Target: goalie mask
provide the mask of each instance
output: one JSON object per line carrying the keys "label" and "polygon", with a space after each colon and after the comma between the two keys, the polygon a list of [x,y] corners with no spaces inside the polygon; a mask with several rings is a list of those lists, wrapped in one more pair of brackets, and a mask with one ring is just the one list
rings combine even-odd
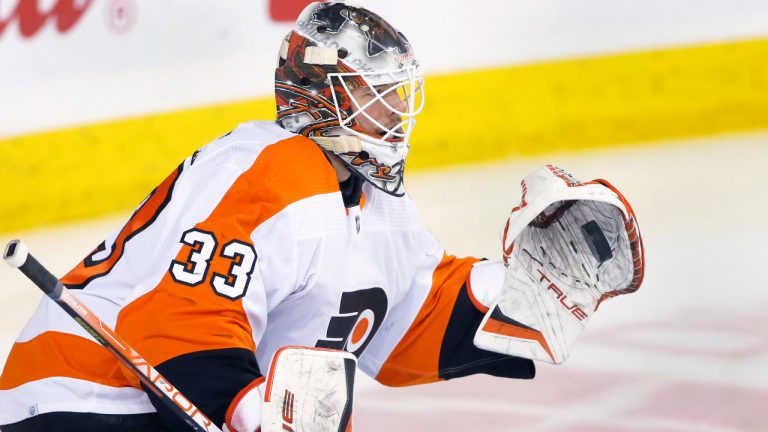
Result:
{"label": "goalie mask", "polygon": [[294,29],[285,39],[281,47],[275,82],[278,123],[286,129],[314,140],[323,148],[339,156],[351,171],[385,192],[397,196],[403,196],[402,184],[405,160],[409,149],[409,138],[415,123],[415,117],[423,107],[423,81],[421,68],[406,37],[373,12],[348,2],[312,3],[301,14]]}

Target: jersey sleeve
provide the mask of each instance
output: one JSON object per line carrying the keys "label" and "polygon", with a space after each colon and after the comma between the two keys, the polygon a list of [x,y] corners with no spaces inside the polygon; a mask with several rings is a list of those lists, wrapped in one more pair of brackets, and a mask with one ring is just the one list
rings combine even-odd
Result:
{"label": "jersey sleeve", "polygon": [[481,373],[504,377],[528,379],[535,375],[533,361],[485,351],[474,346],[474,336],[489,305],[500,291],[503,279],[503,264],[470,257],[462,258],[446,254],[432,234],[424,230],[422,245],[424,254],[412,284],[406,295],[390,312],[376,337],[360,360],[361,368],[378,381],[388,386],[403,386],[427,383]]}
{"label": "jersey sleeve", "polygon": [[[264,378],[254,354],[266,327],[269,310],[295,290],[302,279],[296,262],[294,228],[297,222],[290,209],[297,202],[339,191],[332,169],[317,146],[303,137],[294,137],[267,145],[257,152],[252,151],[253,143],[238,144],[236,135],[224,148],[208,153],[204,152],[186,162],[165,207],[149,229],[130,239],[110,278],[103,279],[117,281],[128,266],[136,273],[124,277],[136,284],[116,320],[116,331],[216,424],[222,425],[233,401],[245,390]],[[182,426],[159,402],[152,392],[148,391],[151,400],[171,429]],[[133,385],[139,385],[132,376],[126,375]]]}

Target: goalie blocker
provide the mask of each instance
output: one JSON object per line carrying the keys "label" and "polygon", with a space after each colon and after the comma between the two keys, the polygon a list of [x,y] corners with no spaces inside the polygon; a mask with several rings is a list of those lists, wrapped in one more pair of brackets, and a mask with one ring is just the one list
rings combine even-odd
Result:
{"label": "goalie blocker", "polygon": [[486,314],[475,336],[474,342],[477,347],[491,351],[559,364],[568,358],[574,342],[602,301],[611,297],[636,291],[642,283],[644,268],[643,245],[633,210],[623,195],[604,179],[582,183],[562,169],[548,165],[531,172],[521,183],[523,192],[521,204],[512,210],[503,234],[503,255],[506,268],[502,292]]}
{"label": "goalie blocker", "polygon": [[319,348],[295,347],[283,347],[275,353],[266,384],[262,380],[242,395],[240,400],[233,402],[233,411],[228,413],[225,431],[249,431],[258,430],[260,424],[262,432],[350,432],[354,383],[357,360],[353,354],[342,351]]}

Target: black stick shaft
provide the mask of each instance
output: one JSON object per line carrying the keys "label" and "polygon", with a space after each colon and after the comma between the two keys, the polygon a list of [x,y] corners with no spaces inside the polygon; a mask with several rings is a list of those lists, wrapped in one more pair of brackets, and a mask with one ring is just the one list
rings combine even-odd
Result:
{"label": "black stick shaft", "polygon": [[[20,271],[39,287],[43,292],[49,296],[55,292],[60,283],[57,278],[53,275],[36,259],[26,251],[21,242],[17,240],[10,243],[7,248],[4,257],[7,260],[12,257],[17,256],[24,261],[17,267]],[[20,257],[19,253],[25,255]]]}
{"label": "black stick shaft", "polygon": [[20,240],[15,240],[7,245],[3,258],[11,266],[17,268],[54,301],[98,342],[108,350],[115,358],[135,375],[146,387],[154,392],[169,408],[183,419],[195,431],[221,432],[218,428],[200,411],[108,326],[64,287],[65,286],[37,260],[29,252],[26,246]]}

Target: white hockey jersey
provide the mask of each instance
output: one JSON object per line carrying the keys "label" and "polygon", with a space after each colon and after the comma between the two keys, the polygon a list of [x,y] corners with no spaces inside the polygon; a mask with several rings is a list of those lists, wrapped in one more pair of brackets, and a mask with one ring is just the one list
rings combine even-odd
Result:
{"label": "white hockey jersey", "polygon": [[[396,198],[365,184],[361,205],[346,209],[335,172],[317,145],[270,122],[251,122],[241,126],[188,158],[142,202],[129,220],[61,280],[96,313],[202,409],[200,402],[162,366],[181,368],[185,358],[200,366],[206,352],[248,352],[258,366],[253,378],[267,374],[273,353],[283,346],[314,346],[343,349],[358,355],[361,370],[388,385],[410,385],[482,372],[521,378],[533,377],[532,362],[477,350],[470,342],[483,314],[502,286],[503,269],[499,263],[480,263],[474,258],[459,259],[446,255],[436,239],[420,223],[414,203],[408,197]],[[62,411],[125,414],[154,412],[155,408],[136,380],[54,303],[45,297],[17,340],[0,379],[0,424],[14,423],[37,414]],[[202,389],[215,364],[208,370],[196,370]],[[230,393],[219,414],[208,414],[216,421],[235,397]]]}

